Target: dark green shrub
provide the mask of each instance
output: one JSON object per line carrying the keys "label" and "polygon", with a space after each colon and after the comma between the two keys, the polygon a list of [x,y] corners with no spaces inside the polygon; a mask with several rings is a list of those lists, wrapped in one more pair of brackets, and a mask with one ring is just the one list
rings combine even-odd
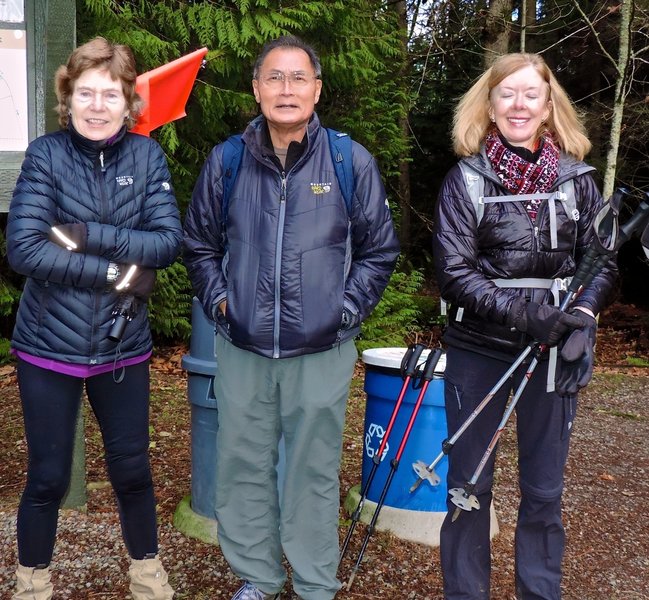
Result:
{"label": "dark green shrub", "polygon": [[162,337],[171,340],[188,340],[191,332],[191,306],[192,296],[190,292],[191,286],[187,276],[186,267],[178,261],[168,268],[157,272],[157,278],[154,292],[149,303],[149,316],[152,333],[157,337]]}
{"label": "dark green shrub", "polygon": [[370,316],[362,325],[360,338],[356,342],[359,353],[368,348],[383,347],[406,346],[406,339],[412,336],[419,328],[418,323],[421,312],[417,304],[415,294],[421,289],[424,279],[420,270],[413,270],[408,273],[396,270],[393,274],[381,300]]}

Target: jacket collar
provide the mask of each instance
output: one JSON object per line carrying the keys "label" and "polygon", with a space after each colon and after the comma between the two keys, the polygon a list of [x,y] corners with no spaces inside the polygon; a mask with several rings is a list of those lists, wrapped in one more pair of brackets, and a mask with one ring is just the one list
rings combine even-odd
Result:
{"label": "jacket collar", "polygon": [[[249,151],[260,161],[270,161],[275,164],[276,159],[268,131],[268,127],[264,116],[260,115],[250,122],[243,134],[242,139]],[[287,171],[297,163],[302,161],[313,149],[315,140],[318,132],[321,128],[319,119],[315,111],[306,127],[306,136],[294,151],[302,150],[300,156],[294,155],[293,162],[288,162],[287,167]],[[290,149],[295,145],[291,144]],[[290,161],[290,157],[286,158]]]}
{"label": "jacket collar", "polygon": [[[574,178],[588,172],[595,171],[595,168],[582,161],[581,161],[566,153],[561,151],[559,156],[558,175],[553,187],[554,189],[567,180]],[[470,167],[503,189],[505,188],[492,168],[483,145],[480,152],[471,156],[462,158]]]}
{"label": "jacket collar", "polygon": [[73,144],[85,155],[94,160],[96,160],[102,151],[103,151],[106,158],[110,157],[115,152],[117,147],[126,134],[127,128],[125,124],[114,136],[106,140],[98,140],[100,141],[91,140],[81,135],[74,127],[71,121],[69,121],[68,128]]}

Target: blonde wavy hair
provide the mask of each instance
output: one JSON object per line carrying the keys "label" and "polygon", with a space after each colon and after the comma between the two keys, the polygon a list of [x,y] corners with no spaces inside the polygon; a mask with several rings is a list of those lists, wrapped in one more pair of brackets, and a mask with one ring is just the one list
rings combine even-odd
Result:
{"label": "blonde wavy hair", "polygon": [[494,62],[461,98],[454,112],[452,136],[454,152],[459,156],[469,156],[478,153],[482,143],[492,124],[489,114],[492,90],[508,76],[530,65],[536,70],[548,86],[548,99],[551,103],[550,113],[544,125],[544,129],[539,131],[539,136],[545,132],[551,133],[559,147],[565,152],[581,160],[592,148],[582,121],[569,97],[541,56],[529,53],[510,53],[499,57]]}
{"label": "blonde wavy hair", "polygon": [[126,122],[129,128],[134,126],[143,106],[143,101],[135,90],[137,75],[133,53],[128,46],[120,44],[114,44],[102,37],[97,37],[75,49],[71,54],[66,64],[59,67],[55,74],[54,82],[58,104],[56,108],[60,125],[64,128],[68,126],[71,101],[75,83],[84,72],[90,69],[99,69],[108,71],[113,79],[121,82],[129,113]]}

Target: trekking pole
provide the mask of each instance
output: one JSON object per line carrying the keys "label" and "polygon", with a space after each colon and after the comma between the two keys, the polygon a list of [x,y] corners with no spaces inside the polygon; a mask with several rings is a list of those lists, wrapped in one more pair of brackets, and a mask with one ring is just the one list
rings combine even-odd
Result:
{"label": "trekking pole", "polygon": [[395,404],[386,429],[378,449],[372,458],[372,466],[366,481],[362,489],[358,505],[352,516],[352,520],[348,531],[342,546],[338,565],[340,565],[346,553],[348,546],[356,525],[360,518],[368,492],[373,481],[376,472],[379,466],[390,435],[408,387],[417,370],[417,365],[425,346],[421,344],[409,345],[401,363],[401,375],[403,379],[403,383]]}
{"label": "trekking pole", "polygon": [[[639,207],[631,219],[622,227],[618,229],[617,219],[624,196],[630,192],[625,188],[618,188],[598,214],[593,225],[596,232],[596,239],[580,262],[576,272],[568,287],[568,293],[562,305],[564,310],[580,290],[588,286],[594,277],[599,272],[621,244],[629,238],[633,231],[637,230],[649,215],[649,204],[645,204],[646,208]],[[440,483],[440,478],[433,469],[452,449],[456,442],[530,353],[539,349],[540,344],[534,340],[522,352],[452,437],[442,442],[442,450],[429,465],[420,460],[411,465],[418,478],[409,490],[415,492],[424,480],[435,486]]]}
{"label": "trekking pole", "polygon": [[527,346],[474,410],[451,438],[445,439],[442,443],[442,450],[432,462],[428,465],[421,460],[414,463],[412,466],[418,478],[410,488],[410,493],[416,491],[423,481],[428,481],[431,485],[435,486],[439,484],[441,479],[434,469],[444,456],[450,452],[457,441],[516,370],[530,353],[537,345],[535,341]]}
{"label": "trekking pole", "polygon": [[[628,193],[624,188],[619,188],[609,202],[614,204],[611,215],[605,214],[603,219],[596,219],[596,226],[598,234],[598,242],[591,245],[581,262],[568,288],[568,292],[561,304],[560,310],[565,311],[577,294],[591,283],[594,278],[604,267],[621,245],[643,226],[649,218],[649,204],[643,201],[630,219],[618,229],[617,222],[618,209],[624,195]],[[463,488],[452,488],[449,492],[452,501],[457,507],[452,517],[452,521],[456,520],[461,510],[468,511],[480,508],[479,501],[473,493],[478,479],[497,443],[507,422],[532,375],[539,361],[539,357],[545,349],[545,345],[539,345],[538,349],[505,412],[497,429],[471,478]]]}
{"label": "trekking pole", "polygon": [[363,556],[375,527],[380,512],[383,506],[388,491],[394,476],[398,468],[400,460],[404,450],[416,418],[428,388],[430,382],[434,376],[434,370],[443,352],[441,349],[437,348],[430,352],[422,371],[420,380],[422,383],[418,396],[395,457],[390,463],[391,469],[389,473],[367,531],[361,546],[359,554],[346,585],[346,589],[350,590],[362,560]]}
{"label": "trekking pole", "polygon": [[450,499],[457,507],[452,517],[452,523],[456,520],[460,513],[460,510],[469,511],[473,509],[480,509],[480,504],[477,498],[473,493],[478,479],[494,449],[517,403],[532,375],[539,361],[538,356],[545,350],[545,346],[541,345],[538,349],[537,353],[533,358],[523,378],[509,404],[490,442],[470,480],[465,484],[464,488],[453,488],[449,490]]}
{"label": "trekking pole", "polygon": [[[479,501],[473,493],[478,479],[497,444],[506,425],[523,392],[532,376],[539,362],[539,356],[545,351],[546,345],[535,343],[536,351],[514,395],[510,401],[495,432],[470,480],[465,484],[464,488],[453,488],[449,490],[450,499],[457,507],[452,517],[453,523],[460,514],[460,510],[469,511],[473,509],[480,509]],[[582,277],[578,279],[576,274],[568,289],[567,293],[559,307],[561,311],[565,311],[585,282],[590,282],[596,274],[592,274],[584,268]],[[599,264],[597,260],[589,261],[592,266]],[[606,256],[606,261],[610,260],[610,256]]]}

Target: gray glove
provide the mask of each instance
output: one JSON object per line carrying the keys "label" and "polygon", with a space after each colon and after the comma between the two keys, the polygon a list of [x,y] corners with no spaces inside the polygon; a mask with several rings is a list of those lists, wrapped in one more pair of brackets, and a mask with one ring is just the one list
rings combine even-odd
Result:
{"label": "gray glove", "polygon": [[561,395],[571,395],[575,394],[589,383],[592,377],[594,362],[594,347],[596,339],[597,323],[595,319],[582,311],[574,309],[570,312],[580,317],[586,324],[583,328],[577,329],[568,334],[559,345],[560,354],[555,381],[555,390]]}
{"label": "gray glove", "polygon": [[536,341],[549,347],[556,346],[569,330],[584,328],[586,324],[585,320],[572,314],[562,311],[557,307],[547,304],[539,304],[535,302],[527,302],[523,296],[515,298],[507,318],[508,324],[520,331],[526,333]]}
{"label": "gray glove", "polygon": [[121,274],[121,278],[116,281],[115,286],[121,292],[135,297],[145,303],[153,292],[156,279],[156,269],[140,267],[130,279],[127,287],[120,289],[120,284],[126,276],[128,268],[126,265],[121,265],[120,270]]}

